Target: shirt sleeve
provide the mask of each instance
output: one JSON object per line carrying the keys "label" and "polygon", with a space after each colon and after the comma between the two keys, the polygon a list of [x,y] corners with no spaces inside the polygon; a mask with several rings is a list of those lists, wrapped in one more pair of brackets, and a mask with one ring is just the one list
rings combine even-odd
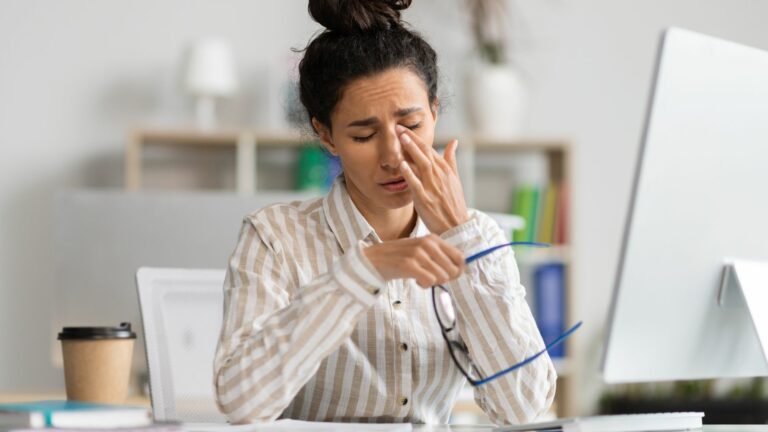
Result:
{"label": "shirt sleeve", "polygon": [[329,271],[298,287],[290,276],[289,266],[277,239],[266,226],[252,216],[244,221],[235,251],[230,257],[224,285],[224,303],[223,324],[214,360],[214,386],[218,407],[232,423],[264,422],[277,419],[304,385],[313,377],[323,360],[334,351],[351,335],[357,322],[377,300],[386,283],[362,253],[362,242],[350,249],[335,262]]}
{"label": "shirt sleeve", "polygon": [[[447,285],[457,311],[457,324],[459,333],[468,348],[472,360],[482,374],[486,377],[509,367],[542,350],[544,344],[525,298],[525,289],[520,283],[519,273],[513,251],[509,248],[503,248],[471,263],[462,276]],[[549,355],[545,353],[536,360],[521,368],[474,389],[475,400],[495,424],[518,424],[531,422],[548,410],[554,400],[557,375]],[[496,222],[484,213],[473,211],[470,220],[440,235],[448,242],[457,247],[467,256],[491,246],[504,243],[508,241]]]}

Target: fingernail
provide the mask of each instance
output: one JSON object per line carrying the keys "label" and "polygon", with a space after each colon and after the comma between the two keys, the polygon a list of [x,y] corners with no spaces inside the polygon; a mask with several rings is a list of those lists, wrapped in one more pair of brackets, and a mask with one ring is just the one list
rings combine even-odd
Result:
{"label": "fingernail", "polygon": [[403,160],[401,163],[401,168],[410,169],[410,168],[407,162]]}
{"label": "fingernail", "polygon": [[403,143],[410,143],[411,141],[410,137],[406,134],[404,133],[400,135],[400,138]]}

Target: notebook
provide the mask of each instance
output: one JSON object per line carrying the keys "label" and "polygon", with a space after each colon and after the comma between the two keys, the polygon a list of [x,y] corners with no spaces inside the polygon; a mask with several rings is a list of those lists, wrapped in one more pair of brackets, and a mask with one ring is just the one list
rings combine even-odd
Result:
{"label": "notebook", "polygon": [[69,428],[92,427],[90,428],[134,427],[147,426],[152,423],[151,416],[147,408],[96,404],[59,400],[48,400],[20,403],[0,404],[0,428],[22,427],[39,428],[52,427]]}
{"label": "notebook", "polygon": [[635,414],[619,415],[612,415],[571,418],[548,422],[527,424],[528,425],[506,426],[495,428],[494,432],[528,431],[543,432],[641,432],[701,430],[704,412],[674,412],[671,413]]}

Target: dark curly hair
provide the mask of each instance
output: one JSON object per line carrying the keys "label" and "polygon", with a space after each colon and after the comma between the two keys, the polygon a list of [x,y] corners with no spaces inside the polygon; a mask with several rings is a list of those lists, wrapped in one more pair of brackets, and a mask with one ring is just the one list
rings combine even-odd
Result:
{"label": "dark curly hair", "polygon": [[345,86],[357,79],[373,75],[393,68],[406,67],[418,75],[424,82],[430,104],[436,104],[438,76],[436,52],[417,32],[407,29],[400,19],[400,11],[410,6],[412,0],[309,0],[309,12],[312,18],[327,29],[313,39],[304,50],[304,55],[299,65],[299,85],[300,99],[307,112],[309,120],[316,119],[331,130],[331,113],[342,96]]}

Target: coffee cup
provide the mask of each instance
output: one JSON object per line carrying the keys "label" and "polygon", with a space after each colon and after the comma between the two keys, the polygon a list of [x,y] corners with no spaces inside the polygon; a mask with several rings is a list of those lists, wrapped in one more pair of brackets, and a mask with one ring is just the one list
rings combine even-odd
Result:
{"label": "coffee cup", "polygon": [[133,347],[136,335],[131,329],[131,323],[122,323],[116,327],[64,327],[58,335],[62,345],[67,400],[109,404],[122,404],[126,401],[133,354]]}

